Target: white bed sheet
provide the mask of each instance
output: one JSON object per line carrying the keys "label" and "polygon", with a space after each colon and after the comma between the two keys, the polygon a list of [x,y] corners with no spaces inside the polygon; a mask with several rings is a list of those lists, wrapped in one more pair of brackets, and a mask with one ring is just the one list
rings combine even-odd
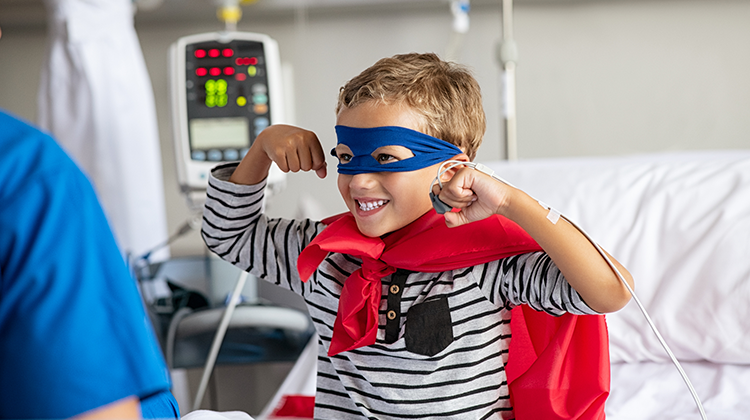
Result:
{"label": "white bed sheet", "polygon": [[[700,414],[688,389],[676,369],[671,363],[642,362],[644,363],[612,363],[611,392],[604,409],[608,420],[701,420]],[[750,385],[750,365],[719,364],[708,362],[682,362],[683,366],[703,404],[708,420],[733,420],[750,419],[750,398],[748,392]]]}
{"label": "white bed sheet", "polygon": [[[750,419],[750,254],[750,150],[662,153],[635,156],[545,159],[510,162],[485,162],[503,178],[560,211],[588,231],[590,235],[629,269],[636,281],[636,292],[672,350],[682,362],[711,420]],[[701,418],[686,386],[633,301],[622,310],[607,316],[612,366],[612,389],[606,406],[609,420],[676,420]]]}

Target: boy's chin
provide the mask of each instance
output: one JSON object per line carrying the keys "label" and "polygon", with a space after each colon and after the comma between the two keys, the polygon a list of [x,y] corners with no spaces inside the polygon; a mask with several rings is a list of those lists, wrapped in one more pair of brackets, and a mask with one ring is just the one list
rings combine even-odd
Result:
{"label": "boy's chin", "polygon": [[363,229],[362,227],[358,226],[360,233],[365,236],[367,237],[374,238],[382,237],[387,235],[391,233],[393,231],[383,232],[383,230],[371,229]]}
{"label": "boy's chin", "polygon": [[377,226],[365,225],[357,221],[357,227],[361,234],[367,237],[374,238],[382,237],[387,235],[398,229],[384,229]]}

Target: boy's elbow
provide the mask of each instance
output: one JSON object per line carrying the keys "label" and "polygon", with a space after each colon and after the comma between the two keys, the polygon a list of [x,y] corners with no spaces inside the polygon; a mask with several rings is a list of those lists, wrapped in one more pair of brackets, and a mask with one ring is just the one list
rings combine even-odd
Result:
{"label": "boy's elbow", "polygon": [[[617,283],[607,292],[607,298],[597,303],[597,307],[593,307],[591,308],[600,313],[611,313],[619,311],[627,305],[633,297],[630,291],[623,283],[621,279],[617,278]],[[625,271],[622,276],[629,286],[631,290],[635,290],[634,280],[633,279],[629,272]]]}
{"label": "boy's elbow", "polygon": [[629,295],[618,298],[612,299],[607,302],[602,304],[595,308],[591,308],[597,312],[603,314],[609,313],[613,313],[618,311],[625,307],[632,297],[628,294]]}

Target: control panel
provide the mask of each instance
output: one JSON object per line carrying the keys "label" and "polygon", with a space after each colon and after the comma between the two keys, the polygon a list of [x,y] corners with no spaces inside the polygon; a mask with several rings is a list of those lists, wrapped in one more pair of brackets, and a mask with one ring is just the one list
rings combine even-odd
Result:
{"label": "control panel", "polygon": [[181,38],[171,47],[170,56],[171,95],[173,127],[177,164],[178,180],[183,191],[205,190],[209,171],[218,163],[241,160],[254,140],[263,129],[282,120],[283,114],[278,46],[270,37],[262,34],[232,32],[193,35]]}

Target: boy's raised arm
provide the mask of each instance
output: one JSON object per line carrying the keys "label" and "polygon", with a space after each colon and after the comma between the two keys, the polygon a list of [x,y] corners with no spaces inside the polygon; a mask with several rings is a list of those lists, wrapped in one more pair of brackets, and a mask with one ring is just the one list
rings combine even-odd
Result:
{"label": "boy's raised arm", "polygon": [[[443,185],[439,198],[451,206],[462,209],[461,213],[445,213],[446,223],[450,226],[457,226],[486,218],[493,214],[500,214],[515,222],[531,235],[555,263],[571,286],[579,293],[589,307],[600,313],[617,311],[627,304],[631,297],[629,292],[596,249],[581,232],[563,219],[554,224],[547,219],[548,210],[544,208],[534,199],[524,192],[497,181],[483,173],[467,168],[457,171],[451,180]],[[633,280],[628,270],[610,256],[611,260],[632,288]]]}
{"label": "boy's raised arm", "polygon": [[229,181],[237,184],[252,185],[258,184],[267,177],[272,161],[284,172],[293,172],[314,170],[319,178],[324,178],[327,174],[325,158],[320,142],[314,132],[297,127],[286,125],[272,125],[261,132],[255,140],[248,152],[235,170]]}

